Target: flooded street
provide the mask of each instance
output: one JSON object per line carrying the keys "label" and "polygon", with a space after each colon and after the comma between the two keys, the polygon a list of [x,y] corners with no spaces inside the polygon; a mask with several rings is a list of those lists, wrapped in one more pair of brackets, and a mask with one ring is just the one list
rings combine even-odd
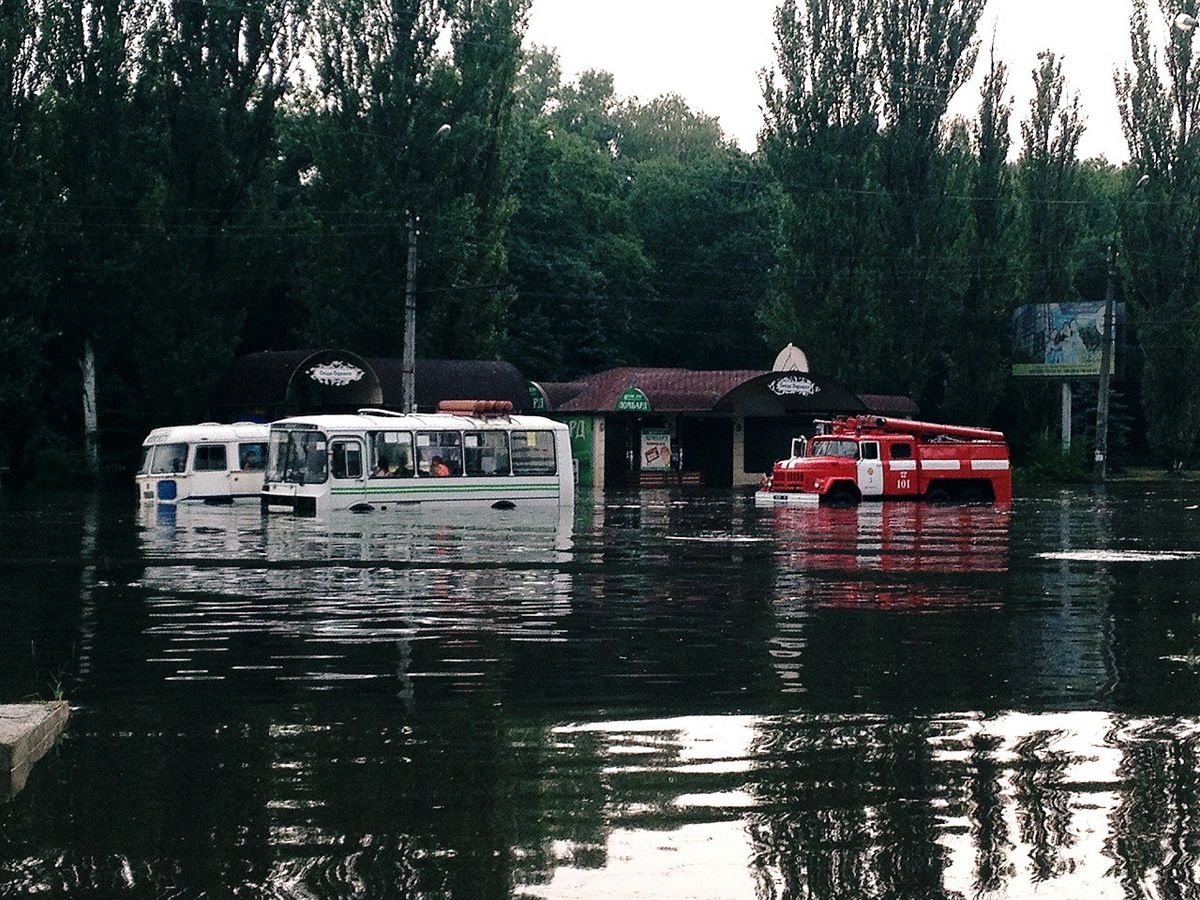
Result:
{"label": "flooded street", "polygon": [[55,895],[524,898],[1181,897],[1200,894],[1200,485],[1121,485],[1020,496],[1010,510],[896,504],[855,509],[757,509],[743,492],[648,492],[581,499],[573,518],[529,519],[514,510],[396,520],[381,512],[323,520],[261,515],[257,505],[139,510],[131,495],[0,494],[0,703],[66,696],[74,711],[67,733],[0,815],[0,895]]}

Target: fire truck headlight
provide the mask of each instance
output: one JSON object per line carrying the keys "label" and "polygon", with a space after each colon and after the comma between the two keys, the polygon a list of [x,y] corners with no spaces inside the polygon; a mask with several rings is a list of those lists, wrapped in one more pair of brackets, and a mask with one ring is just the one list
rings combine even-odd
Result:
{"label": "fire truck headlight", "polygon": [[819,490],[822,484],[821,479],[814,479],[813,484],[813,488]]}

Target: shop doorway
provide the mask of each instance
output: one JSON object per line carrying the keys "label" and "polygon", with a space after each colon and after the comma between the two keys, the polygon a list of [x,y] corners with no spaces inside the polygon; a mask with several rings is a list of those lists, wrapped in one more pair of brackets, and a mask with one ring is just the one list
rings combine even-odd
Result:
{"label": "shop doorway", "polygon": [[683,418],[680,423],[680,440],[682,448],[682,467],[684,472],[700,472],[703,485],[710,487],[731,487],[733,483],[733,420],[724,418]]}

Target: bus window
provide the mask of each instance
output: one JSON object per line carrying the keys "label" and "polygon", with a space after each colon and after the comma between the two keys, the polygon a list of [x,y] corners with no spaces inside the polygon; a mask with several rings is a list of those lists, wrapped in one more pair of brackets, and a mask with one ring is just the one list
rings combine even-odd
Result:
{"label": "bus window", "polygon": [[265,467],[267,454],[267,448],[265,443],[254,442],[256,443],[239,443],[239,468],[243,471],[263,471]]}
{"label": "bus window", "polygon": [[428,431],[416,433],[418,471],[420,475],[427,476],[439,474],[432,469],[434,459],[438,458],[447,469],[449,475],[461,475],[463,471],[462,464],[462,434],[456,431]]}
{"label": "bus window", "polygon": [[326,479],[326,445],[324,433],[314,431],[287,430],[272,431],[270,436],[268,478],[272,482],[303,484],[323,483]]}
{"label": "bus window", "polygon": [[361,445],[358,441],[336,440],[331,443],[330,458],[330,470],[333,477],[340,479],[358,479],[362,477],[362,452]]}
{"label": "bus window", "polygon": [[472,476],[506,476],[510,474],[510,460],[508,434],[502,431],[482,431],[463,433],[465,474]]}
{"label": "bus window", "polygon": [[174,474],[184,472],[188,453],[188,444],[161,444],[156,447],[151,468],[151,474]]}
{"label": "bus window", "polygon": [[137,474],[144,475],[150,473],[150,464],[154,448],[152,445],[142,447],[141,458]]}
{"label": "bus window", "polygon": [[193,471],[222,472],[227,470],[227,457],[225,444],[202,444],[197,446],[193,464]]}
{"label": "bus window", "polygon": [[372,432],[370,435],[372,451],[371,478],[409,477],[414,474],[412,443],[412,436],[410,432]]}
{"label": "bus window", "polygon": [[512,457],[512,470],[514,475],[545,475],[556,474],[557,470],[555,452],[554,433],[550,431],[522,431],[512,431],[511,437]]}

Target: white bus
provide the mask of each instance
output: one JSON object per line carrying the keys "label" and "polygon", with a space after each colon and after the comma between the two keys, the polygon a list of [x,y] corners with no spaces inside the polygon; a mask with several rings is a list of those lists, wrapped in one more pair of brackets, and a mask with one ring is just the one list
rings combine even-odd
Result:
{"label": "white bus", "polygon": [[464,401],[454,404],[465,411],[409,415],[367,408],[354,415],[315,415],[285,419],[271,424],[267,475],[262,494],[263,509],[289,509],[297,513],[318,514],[336,510],[365,511],[420,504],[505,509],[551,505],[574,507],[574,480],[567,425],[537,416],[497,414],[487,410],[509,408],[493,401]]}
{"label": "white bus", "polygon": [[269,425],[240,422],[232,424],[207,423],[156,428],[143,441],[142,458],[136,478],[140,502],[148,503],[171,503],[182,501],[230,502],[235,499],[259,497],[262,489],[267,456]]}

